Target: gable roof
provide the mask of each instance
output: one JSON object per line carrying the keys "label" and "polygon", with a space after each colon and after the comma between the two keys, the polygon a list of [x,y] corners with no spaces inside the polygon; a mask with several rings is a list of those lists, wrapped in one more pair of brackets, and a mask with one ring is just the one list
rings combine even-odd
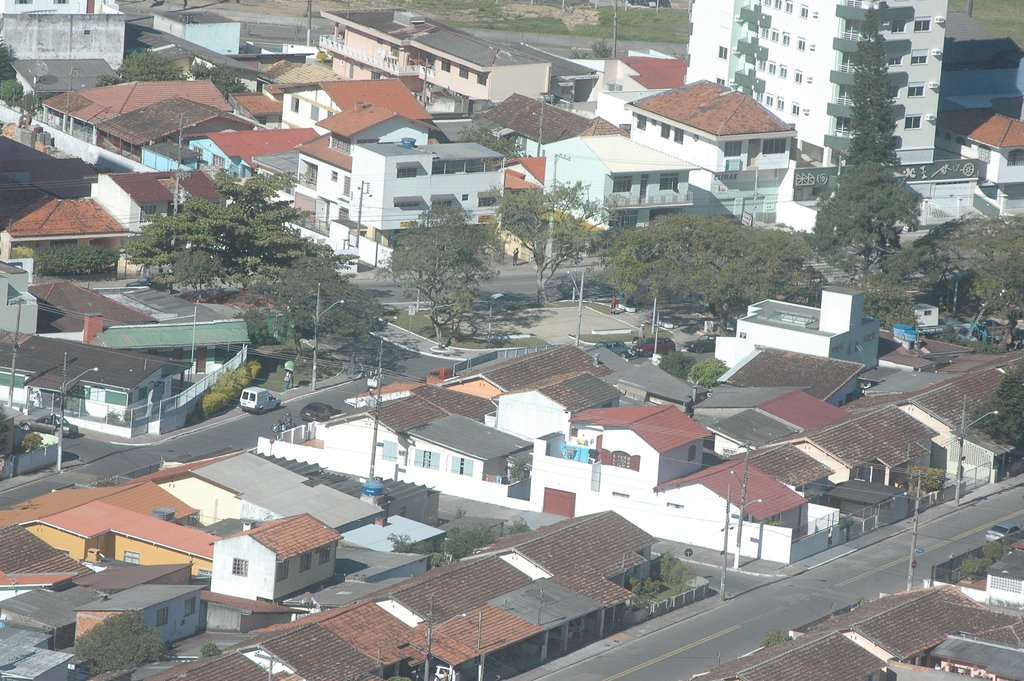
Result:
{"label": "gable roof", "polygon": [[601,117],[596,117],[584,131],[580,133],[579,137],[591,137],[614,136],[629,138],[629,133],[621,128]]}
{"label": "gable roof", "polygon": [[939,434],[895,405],[887,405],[880,408],[831,425],[806,433],[801,437],[851,467],[877,461],[887,466],[897,466],[917,457],[930,448],[931,440]]}
{"label": "gable roof", "polygon": [[3,601],[3,610],[13,613],[50,627],[57,628],[75,624],[77,617],[75,608],[96,599],[100,594],[96,590],[76,586],[69,589],[58,591],[43,589],[35,589],[18,595]]}
{"label": "gable roof", "polygon": [[585,352],[572,346],[564,345],[550,348],[467,370],[447,383],[457,383],[473,377],[480,377],[491,383],[502,392],[518,391],[542,387],[551,384],[552,376],[561,376],[574,375],[584,372],[600,377],[610,374],[611,370],[603,365],[595,366],[594,358]]}
{"label": "gable roof", "polygon": [[110,566],[99,572],[92,572],[74,580],[75,584],[88,587],[105,593],[109,593],[127,589],[140,585],[150,583],[171,583],[160,581],[179,573],[183,582],[188,584],[191,566],[188,562],[179,564]]}
{"label": "gable roof", "polygon": [[995,112],[991,109],[971,109],[939,113],[937,126],[986,145],[996,148],[1024,147],[1024,122]]}
{"label": "gable roof", "polygon": [[318,624],[314,624],[289,631],[261,642],[260,646],[292,669],[299,671],[299,677],[313,681],[329,681],[337,679],[355,678],[373,681],[381,678],[372,672],[379,667],[374,656],[365,655],[342,639]]}
{"label": "gable roof", "polygon": [[273,83],[282,85],[295,84],[309,84],[344,79],[339,73],[335,73],[330,67],[317,63],[295,63],[284,60],[280,60],[264,68],[259,74],[260,80],[267,80]]}
{"label": "gable roof", "polygon": [[814,356],[790,351],[766,348],[753,353],[746,362],[732,369],[724,378],[730,385],[744,387],[787,387],[802,388],[806,393],[823,400],[831,399],[859,375],[865,366],[855,362]]}
{"label": "gable roof", "polygon": [[719,137],[723,136],[780,133],[795,133],[795,129],[751,97],[708,81],[699,81],[682,87],[634,101],[628,108],[656,115],[691,128]]}
{"label": "gable roof", "polygon": [[330,145],[332,135],[328,133],[309,142],[303,143],[297,148],[300,153],[305,154],[326,162],[342,169],[351,171],[352,167],[352,159],[351,155],[332,148]]}
{"label": "gable roof", "polygon": [[[495,603],[487,603],[468,612],[463,617],[456,617],[433,627],[434,644],[440,642],[444,649],[440,654],[446,662],[452,665],[458,665],[474,659],[480,654],[484,655],[507,647],[515,642],[522,641],[544,631],[541,627],[512,613]],[[422,622],[417,628],[425,632],[426,624]]]}
{"label": "gable roof", "polygon": [[627,428],[635,433],[658,452],[666,452],[679,446],[710,436],[710,432],[673,405],[643,405],[645,406],[590,409],[574,415],[570,421],[574,424],[591,424],[609,428]]}
{"label": "gable roof", "polygon": [[317,122],[318,126],[338,135],[350,138],[354,135],[378,124],[397,118],[404,119],[414,126],[422,128],[426,126],[421,122],[409,119],[383,107],[371,105],[361,108],[337,113]]}
{"label": "gable roof", "polygon": [[62,237],[82,235],[101,236],[127,235],[128,231],[103,208],[90,197],[80,199],[51,199],[10,224],[7,231],[16,239],[22,239]]}
{"label": "gable roof", "polygon": [[[158,671],[146,678],[152,681],[267,681],[267,669],[237,651],[227,651],[225,653],[177,665],[169,669]],[[275,676],[275,681],[286,681],[285,679]]]}
{"label": "gable roof", "polygon": [[407,431],[410,436],[445,447],[454,451],[485,461],[503,458],[532,449],[532,445],[530,441],[497,430],[458,414],[450,414]]}
{"label": "gable roof", "polygon": [[276,114],[280,115],[282,113],[283,103],[279,100],[264,94],[252,93],[233,93],[228,96],[234,101],[239,109],[254,117],[271,115]]}
{"label": "gable roof", "polygon": [[627,66],[637,74],[632,78],[643,87],[647,89],[660,89],[676,88],[684,86],[687,69],[687,62],[683,59],[670,59],[655,57],[633,56],[619,57],[619,61]]}
{"label": "gable roof", "polygon": [[[150,203],[172,202],[174,172],[144,172],[142,173],[112,173],[108,176],[138,204]],[[200,198],[215,202],[223,200],[208,175],[200,171],[185,170],[181,176],[180,186],[187,196]]]}
{"label": "gable roof", "polygon": [[481,119],[507,131],[516,133],[526,138],[547,144],[578,136],[591,126],[591,120],[550,104],[540,102],[521,94],[513,94],[495,106],[479,115]]}
{"label": "gable roof", "polygon": [[988,403],[1002,379],[1004,375],[994,367],[968,373],[937,385],[911,398],[910,403],[922,409],[950,426],[959,427],[965,404],[968,416]]}
{"label": "gable roof", "polygon": [[620,396],[619,391],[613,386],[588,372],[583,372],[573,375],[560,377],[556,377],[553,382],[536,388],[537,392],[547,397],[570,412],[575,412],[606,404],[617,400]]}
{"label": "gable roof", "polygon": [[796,390],[768,400],[758,405],[758,409],[804,430],[815,428],[835,422],[849,416],[846,412],[821,399],[815,397],[801,390]]}
{"label": "gable roof", "polygon": [[252,122],[223,111],[218,107],[192,101],[179,96],[155,104],[96,122],[96,130],[136,145],[142,145],[174,136],[183,129],[186,135],[191,136],[208,132],[232,129],[246,130],[252,127]]}
{"label": "gable roof", "polygon": [[767,474],[787,485],[796,487],[810,483],[832,475],[836,472],[799,449],[792,445],[782,445],[759,450],[750,451],[750,461]]}
{"label": "gable roof", "polygon": [[[662,483],[655,488],[658,492],[696,484],[702,485],[724,499],[737,506],[741,503],[743,491],[741,482],[745,473],[747,477],[746,493],[747,503],[745,512],[760,521],[809,503],[806,499],[760,469],[756,464],[750,463],[749,467],[743,460],[736,460],[709,467],[688,476]],[[761,503],[752,503],[750,499],[761,499]]]}
{"label": "gable roof", "polygon": [[342,535],[317,520],[307,513],[305,513],[262,523],[251,529],[223,539],[245,536],[252,538],[275,553],[278,560],[284,560],[318,548],[340,539]]}
{"label": "gable roof", "polygon": [[73,559],[49,545],[44,541],[19,525],[14,524],[6,525],[0,524],[0,545],[5,548],[0,553],[0,572],[10,578],[22,574],[64,573],[72,575],[87,574],[89,570]]}
{"label": "gable roof", "polygon": [[229,112],[232,108],[210,80],[188,81],[139,81],[62,93],[43,101],[44,106],[71,114],[80,119],[88,121],[103,120],[175,98],[184,99],[211,107],[222,112]]}
{"label": "gable roof", "polygon": [[165,462],[165,468],[134,479],[135,482],[144,481],[150,481],[158,483],[162,481],[176,478],[186,476],[190,473],[203,467],[211,465],[220,461],[241,455],[244,451],[236,451],[225,454],[213,456],[189,462],[176,465],[169,465]]}
{"label": "gable roof", "polygon": [[74,509],[90,502],[100,500],[122,509],[149,515],[156,508],[170,508],[174,510],[176,519],[183,519],[198,513],[195,509],[152,482],[133,481],[128,483],[111,487],[77,487],[55,490],[15,504],[6,509],[0,510],[0,524],[12,523],[21,523]]}
{"label": "gable roof", "polygon": [[853,641],[839,633],[814,636],[803,636],[778,645],[760,649],[750,654],[714,667],[701,677],[703,681],[775,681],[779,679],[790,681],[858,681],[869,678],[886,668],[886,663]]}
{"label": "gable roof", "polygon": [[213,558],[212,543],[216,537],[205,532],[154,518],[148,515],[134,512],[97,500],[72,509],[29,522],[47,525],[84,538],[93,537],[110,531],[188,554],[209,559]]}
{"label": "gable roof", "polygon": [[799,429],[771,415],[756,409],[746,409],[715,422],[710,428],[715,433],[723,436],[734,442],[750,446],[760,446],[797,433]]}
{"label": "gable roof", "polygon": [[322,82],[318,85],[334,102],[342,112],[356,111],[368,104],[381,107],[412,120],[429,121],[432,117],[400,80],[392,79],[381,79],[379,80],[361,80]]}
{"label": "gable roof", "polygon": [[[457,414],[474,421],[482,421],[483,416],[494,411],[493,403],[477,396],[470,396],[473,400],[464,400],[443,394],[459,392],[430,386],[434,390],[424,390],[422,395],[418,390],[406,397],[384,401],[377,414],[381,422],[394,432],[403,433],[453,414]],[[364,409],[346,416],[343,420],[364,415],[369,409]]]}
{"label": "gable roof", "polygon": [[288,151],[303,143],[318,137],[318,133],[312,128],[283,128],[279,129],[262,129],[243,131],[234,131],[212,132],[205,136],[229,157],[240,158],[251,167],[253,166],[252,156]]}
{"label": "gable roof", "polygon": [[92,290],[77,285],[71,282],[53,282],[46,284],[37,284],[29,286],[28,291],[39,300],[39,317],[40,325],[59,332],[72,332],[81,331],[84,326],[83,315],[100,315],[105,326],[121,323],[129,324],[154,323],[156,319],[141,311],[118,302]]}

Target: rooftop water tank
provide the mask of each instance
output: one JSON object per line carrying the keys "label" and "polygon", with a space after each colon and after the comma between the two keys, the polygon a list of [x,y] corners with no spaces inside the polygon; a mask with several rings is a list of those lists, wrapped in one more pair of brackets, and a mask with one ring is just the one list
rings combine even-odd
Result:
{"label": "rooftop water tank", "polygon": [[385,488],[384,484],[375,480],[369,480],[363,484],[362,493],[362,497],[376,498],[382,496],[384,493]]}
{"label": "rooftop water tank", "polygon": [[407,137],[403,137],[401,140],[401,144],[403,148],[410,149],[414,148],[416,146],[415,143],[416,142],[415,138]]}

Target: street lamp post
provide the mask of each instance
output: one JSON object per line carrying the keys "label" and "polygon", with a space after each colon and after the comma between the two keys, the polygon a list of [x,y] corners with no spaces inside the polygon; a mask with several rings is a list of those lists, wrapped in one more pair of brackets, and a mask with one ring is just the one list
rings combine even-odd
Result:
{"label": "street lamp post", "polygon": [[722,562],[720,582],[720,600],[726,600],[726,581],[728,564],[729,531],[730,521],[731,499],[731,482],[727,486],[727,491],[725,507],[725,521],[723,529],[724,534],[722,556]]}
{"label": "street lamp post", "polygon": [[61,472],[62,468],[65,408],[68,385],[76,382],[87,373],[99,371],[98,367],[93,367],[82,372],[71,380],[67,380],[67,352],[65,352],[63,360],[61,388],[60,393],[60,407],[59,420],[57,424],[57,439],[58,437],[57,449],[56,472]]}
{"label": "street lamp post", "polygon": [[495,293],[490,296],[488,319],[488,323],[487,338],[489,343],[492,338],[492,320],[493,306],[495,302],[503,298],[503,293]]}
{"label": "street lamp post", "polygon": [[317,289],[316,304],[316,310],[314,316],[314,341],[312,367],[311,390],[315,391],[317,388],[317,372],[318,350],[319,341],[318,334],[321,316],[337,305],[346,303],[344,300],[339,300],[332,303],[326,308],[321,311],[321,285],[318,281]]}
{"label": "street lamp post", "polygon": [[964,468],[964,447],[965,433],[966,429],[970,427],[991,415],[998,415],[998,410],[989,411],[968,424],[965,423],[966,419],[966,410],[967,396],[964,394],[961,421],[961,427],[958,436],[958,462],[956,479],[955,498],[955,503],[956,507],[960,507],[961,497],[961,489],[963,480]]}

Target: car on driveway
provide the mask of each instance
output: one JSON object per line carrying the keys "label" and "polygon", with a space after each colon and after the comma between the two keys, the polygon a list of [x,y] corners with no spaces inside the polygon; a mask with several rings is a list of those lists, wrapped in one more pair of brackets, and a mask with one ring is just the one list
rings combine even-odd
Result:
{"label": "car on driveway", "polygon": [[716,337],[703,337],[693,340],[682,342],[682,348],[685,352],[698,353],[703,353],[714,352],[716,345]]}
{"label": "car on driveway", "polygon": [[313,401],[309,403],[302,408],[300,412],[300,418],[304,421],[325,421],[338,414],[342,411],[324,402]]}
{"label": "car on driveway", "polygon": [[611,352],[621,357],[627,355],[630,350],[629,346],[623,341],[619,340],[614,340],[610,341],[602,341],[595,343],[595,347],[608,349]]}
{"label": "car on driveway", "polygon": [[[651,357],[655,352],[655,342],[653,338],[647,338],[637,341],[630,349],[630,356],[635,357]],[[673,340],[669,338],[659,338],[657,342],[656,354],[663,355],[675,350],[676,346]]]}
{"label": "car on driveway", "polygon": [[[56,414],[50,414],[34,420],[24,420],[18,425],[23,431],[36,432],[54,435],[57,433],[57,424],[61,422],[61,417]],[[78,427],[64,419],[63,424],[63,433],[65,437],[73,437],[78,436],[80,432]]]}

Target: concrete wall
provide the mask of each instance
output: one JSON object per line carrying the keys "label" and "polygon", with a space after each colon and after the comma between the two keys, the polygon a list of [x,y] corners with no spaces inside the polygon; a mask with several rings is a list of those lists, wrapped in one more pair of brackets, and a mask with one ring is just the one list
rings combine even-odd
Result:
{"label": "concrete wall", "polygon": [[123,60],[125,21],[124,15],[116,14],[16,14],[5,15],[0,34],[19,59],[103,59],[113,68],[118,68]]}
{"label": "concrete wall", "polygon": [[241,519],[241,500],[234,492],[192,476],[182,478],[159,483],[160,487],[185,503],[199,511],[200,523],[207,525],[226,519]]}
{"label": "concrete wall", "polygon": [[528,391],[503,395],[499,398],[496,422],[496,429],[529,439],[540,437],[554,432],[567,433],[570,414],[561,406],[536,391]]}
{"label": "concrete wall", "polygon": [[[204,622],[203,614],[204,608],[200,600],[200,590],[199,586],[194,591],[143,609],[140,613],[145,624],[158,630],[163,641],[169,644],[194,635],[202,630]],[[76,628],[76,639],[107,618],[122,613],[114,611],[78,611]],[[167,607],[166,623],[158,627],[158,612]],[[193,600],[193,609],[191,614],[186,614],[186,603]]]}
{"label": "concrete wall", "polygon": [[228,55],[238,53],[240,42],[240,23],[232,21],[224,22],[215,22],[203,21],[196,23],[186,23],[181,20],[181,15],[173,15],[155,14],[153,22],[154,28],[197,44],[220,54]]}
{"label": "concrete wall", "polygon": [[[211,592],[255,600],[259,598],[273,600],[275,592],[276,558],[274,552],[248,536],[238,536],[221,539],[214,544],[213,576],[211,582]],[[233,559],[248,560],[248,572],[246,576],[232,575]]]}

